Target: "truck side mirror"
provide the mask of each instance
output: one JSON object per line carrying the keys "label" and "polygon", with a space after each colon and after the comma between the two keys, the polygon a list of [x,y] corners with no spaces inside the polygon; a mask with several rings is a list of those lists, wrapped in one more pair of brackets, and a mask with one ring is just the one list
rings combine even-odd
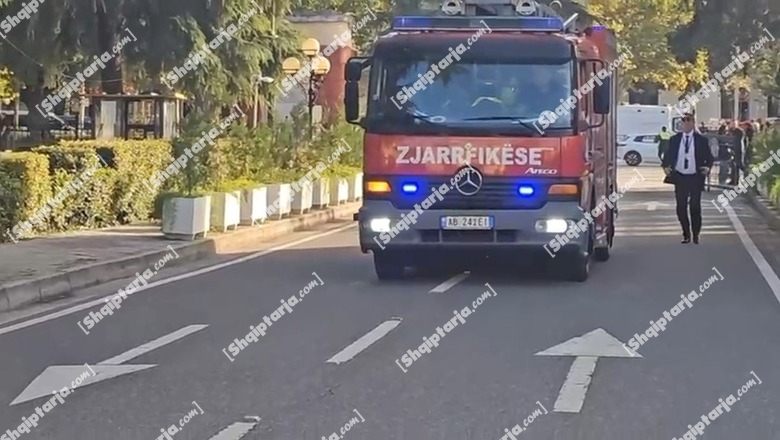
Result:
{"label": "truck side mirror", "polygon": [[360,101],[359,82],[362,76],[362,71],[370,65],[370,58],[360,57],[355,57],[349,59],[345,67],[345,91],[344,95],[345,117],[346,121],[353,124],[359,123],[360,115]]}
{"label": "truck side mirror", "polygon": [[611,82],[612,78],[609,76],[603,79],[601,85],[597,85],[594,94],[593,109],[595,114],[604,115],[609,115],[611,108],[611,92],[612,86]]}
{"label": "truck side mirror", "polygon": [[358,123],[360,110],[359,99],[359,83],[355,81],[347,81],[345,87],[345,95],[344,99],[345,111],[345,118],[347,122],[354,124]]}

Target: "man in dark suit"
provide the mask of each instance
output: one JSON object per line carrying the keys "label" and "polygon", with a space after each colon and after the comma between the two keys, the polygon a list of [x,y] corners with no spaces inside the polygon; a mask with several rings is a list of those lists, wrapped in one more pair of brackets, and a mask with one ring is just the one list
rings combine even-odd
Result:
{"label": "man in dark suit", "polygon": [[[676,212],[682,228],[683,236],[682,244],[691,242],[691,231],[693,235],[693,243],[698,244],[702,224],[701,213],[701,194],[704,188],[706,178],[713,163],[713,157],[709,145],[708,139],[695,131],[695,119],[693,114],[687,113],[683,116],[682,132],[674,135],[670,140],[670,148],[668,153],[664,156],[662,165],[666,174],[664,182],[675,185]],[[688,215],[690,205],[690,221]]]}

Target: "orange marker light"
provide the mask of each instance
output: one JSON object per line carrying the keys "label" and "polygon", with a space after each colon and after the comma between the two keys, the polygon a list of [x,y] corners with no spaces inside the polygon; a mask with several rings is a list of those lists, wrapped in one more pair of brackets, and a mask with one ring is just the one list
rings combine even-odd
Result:
{"label": "orange marker light", "polygon": [[384,181],[368,181],[366,187],[367,192],[378,193],[386,193],[391,191],[391,188],[388,182]]}
{"label": "orange marker light", "polygon": [[550,186],[548,193],[550,195],[578,195],[578,189],[577,185],[573,184],[555,184]]}

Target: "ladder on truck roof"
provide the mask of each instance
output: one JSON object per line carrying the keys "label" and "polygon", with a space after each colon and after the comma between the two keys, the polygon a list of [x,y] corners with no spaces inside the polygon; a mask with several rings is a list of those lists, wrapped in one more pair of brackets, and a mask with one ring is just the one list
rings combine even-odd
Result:
{"label": "ladder on truck roof", "polygon": [[[577,13],[565,21],[549,6],[530,0],[443,0],[440,12],[433,16],[406,16],[393,18],[392,27],[394,31],[463,30],[486,26],[492,30],[564,33],[577,17]],[[476,17],[481,20],[475,21]]]}

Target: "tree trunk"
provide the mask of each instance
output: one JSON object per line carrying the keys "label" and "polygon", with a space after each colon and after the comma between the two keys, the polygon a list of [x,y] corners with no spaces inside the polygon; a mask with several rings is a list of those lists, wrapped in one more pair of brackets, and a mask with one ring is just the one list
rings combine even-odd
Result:
{"label": "tree trunk", "polygon": [[[107,53],[114,55],[112,50],[117,41],[117,37],[114,28],[113,21],[105,9],[104,4],[99,4],[96,11],[97,21],[97,37],[99,52],[100,54]],[[123,94],[121,52],[108,61],[105,68],[101,70],[101,88],[104,94]]]}
{"label": "tree trunk", "polygon": [[20,91],[19,98],[26,106],[28,110],[27,121],[31,141],[38,143],[51,140],[51,135],[49,131],[49,124],[48,117],[41,114],[39,110],[41,102],[52,92],[49,88],[44,88],[41,83],[37,85],[28,85],[26,89]]}

